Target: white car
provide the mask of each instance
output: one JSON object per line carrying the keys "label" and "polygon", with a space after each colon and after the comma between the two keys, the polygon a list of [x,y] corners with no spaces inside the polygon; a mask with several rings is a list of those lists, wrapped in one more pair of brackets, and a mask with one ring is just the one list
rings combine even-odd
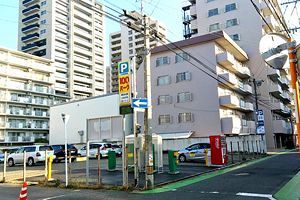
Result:
{"label": "white car", "polygon": [[[98,149],[100,146],[100,158],[107,157],[108,157],[108,151],[111,150],[112,150],[111,144],[107,143],[92,143],[91,145],[90,143],[90,147],[89,156],[91,158],[97,158],[98,156]],[[78,150],[78,155],[81,156],[86,156],[86,146],[84,146]]]}
{"label": "white car", "polygon": [[9,155],[7,160],[10,167],[14,166],[16,164],[21,164],[23,163],[24,151],[26,151],[26,162],[28,166],[31,166],[39,162],[45,162],[45,151],[47,150],[48,157],[49,156],[54,156],[54,152],[51,146],[45,145],[34,145],[32,146],[28,146],[20,147],[16,152],[12,153]]}

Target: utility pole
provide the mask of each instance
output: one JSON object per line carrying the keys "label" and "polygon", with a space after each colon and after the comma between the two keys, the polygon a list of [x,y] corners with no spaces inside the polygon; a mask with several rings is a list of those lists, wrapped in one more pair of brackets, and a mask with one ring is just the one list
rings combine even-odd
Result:
{"label": "utility pole", "polygon": [[145,110],[144,115],[144,125],[145,143],[145,147],[144,145],[145,151],[145,185],[146,189],[150,189],[154,187],[153,165],[153,157],[152,138],[152,134],[149,129],[150,129],[149,124],[152,118],[151,96],[151,82],[150,61],[150,38],[149,21],[149,17],[148,17],[144,15],[143,17],[144,33],[145,56],[144,61],[144,94],[146,99],[147,97],[148,101],[148,106]]}

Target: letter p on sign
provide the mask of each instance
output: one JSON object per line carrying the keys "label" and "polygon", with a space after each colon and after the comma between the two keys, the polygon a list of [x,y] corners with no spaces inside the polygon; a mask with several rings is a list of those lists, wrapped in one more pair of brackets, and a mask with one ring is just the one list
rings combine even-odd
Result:
{"label": "letter p on sign", "polygon": [[118,63],[119,75],[125,75],[129,73],[129,63],[127,62],[120,62]]}

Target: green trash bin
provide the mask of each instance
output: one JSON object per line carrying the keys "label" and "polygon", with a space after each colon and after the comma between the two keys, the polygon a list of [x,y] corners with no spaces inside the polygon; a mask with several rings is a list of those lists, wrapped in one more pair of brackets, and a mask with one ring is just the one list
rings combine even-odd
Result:
{"label": "green trash bin", "polygon": [[116,169],[116,155],[115,151],[108,151],[108,171],[115,171]]}
{"label": "green trash bin", "polygon": [[178,160],[178,153],[179,152],[175,151],[170,150],[168,153],[169,168],[169,172],[167,173],[172,174],[177,174],[180,172],[177,170]]}

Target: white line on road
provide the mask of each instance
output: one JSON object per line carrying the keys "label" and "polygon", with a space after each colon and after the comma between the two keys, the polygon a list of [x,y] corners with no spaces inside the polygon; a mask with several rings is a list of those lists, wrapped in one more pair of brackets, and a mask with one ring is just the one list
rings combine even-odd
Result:
{"label": "white line on road", "polygon": [[241,193],[237,193],[236,195],[241,196],[256,197],[269,198],[267,199],[273,200],[277,200],[271,196],[273,195],[267,194],[263,194],[249,193],[245,193],[239,192]]}
{"label": "white line on road", "polygon": [[42,199],[43,200],[48,200],[60,198],[65,196],[67,195],[57,195],[59,196],[55,196]]}

